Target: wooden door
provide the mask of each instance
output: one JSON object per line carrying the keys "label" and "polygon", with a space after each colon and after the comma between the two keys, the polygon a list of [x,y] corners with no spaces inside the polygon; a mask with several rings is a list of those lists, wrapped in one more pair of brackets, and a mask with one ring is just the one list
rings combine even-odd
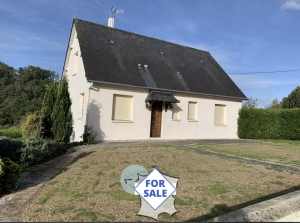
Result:
{"label": "wooden door", "polygon": [[161,135],[161,127],[162,109],[162,102],[155,101],[152,106],[151,117],[151,122],[150,137],[160,137]]}

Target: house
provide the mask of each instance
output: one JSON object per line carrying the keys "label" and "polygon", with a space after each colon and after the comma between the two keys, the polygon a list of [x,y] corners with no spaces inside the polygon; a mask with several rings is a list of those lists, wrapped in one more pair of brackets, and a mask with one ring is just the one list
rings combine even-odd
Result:
{"label": "house", "polygon": [[74,129],[72,140],[80,142],[84,129],[84,125],[93,125],[98,134],[96,141],[107,140],[129,140],[157,138],[168,139],[230,139],[237,138],[237,126],[238,112],[241,107],[242,100],[247,99],[243,93],[208,52],[157,39],[74,18],[70,35],[65,61],[63,73],[69,79],[69,90],[72,101],[72,110],[74,122]]}

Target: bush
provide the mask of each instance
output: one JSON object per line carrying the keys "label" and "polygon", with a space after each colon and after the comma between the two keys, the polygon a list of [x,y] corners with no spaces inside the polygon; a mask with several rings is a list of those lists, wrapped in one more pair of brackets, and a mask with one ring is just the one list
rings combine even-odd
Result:
{"label": "bush", "polygon": [[34,114],[28,115],[26,121],[21,127],[22,131],[22,135],[24,139],[25,138],[32,136],[40,136],[41,134],[41,126],[42,118],[40,114],[40,112],[35,112]]}
{"label": "bush", "polygon": [[7,137],[0,137],[0,157],[11,158],[13,157],[15,153],[14,148],[13,142],[12,142],[11,138]]}
{"label": "bush", "polygon": [[0,137],[0,157],[7,158],[8,158],[15,162],[19,162],[21,153],[21,150],[24,145],[22,141],[18,140],[13,140],[8,137]]}
{"label": "bush", "polygon": [[82,145],[84,145],[88,144],[82,141],[79,142],[72,142],[67,144],[67,147],[70,148],[71,148]]}
{"label": "bush", "polygon": [[15,163],[8,158],[4,158],[2,159],[3,165],[3,172],[2,177],[0,174],[0,192],[10,192],[18,188],[17,187],[18,180],[20,176],[21,170],[18,164]]}
{"label": "bush", "polygon": [[15,127],[11,127],[13,128],[0,129],[0,136],[6,136],[14,139],[21,138],[22,138],[22,133],[21,129]]}
{"label": "bush", "polygon": [[296,140],[300,140],[300,108],[286,109],[265,109],[247,108],[243,108],[239,111],[238,126],[238,137],[248,139],[275,139]]}
{"label": "bush", "polygon": [[21,149],[21,155],[20,162],[25,165],[33,165],[42,163],[52,159],[66,152],[67,148],[67,144],[54,141],[55,140],[45,139],[38,137],[33,136],[24,140],[24,148]]}
{"label": "bush", "polygon": [[84,132],[82,136],[83,138],[83,142],[89,144],[93,144],[94,142],[94,140],[98,134],[97,132],[93,130],[94,126],[91,125],[89,128],[86,124],[84,127]]}
{"label": "bush", "polygon": [[[4,164],[0,156],[0,178],[3,174],[4,176],[4,172],[3,168]],[[1,191],[1,187],[0,189]]]}

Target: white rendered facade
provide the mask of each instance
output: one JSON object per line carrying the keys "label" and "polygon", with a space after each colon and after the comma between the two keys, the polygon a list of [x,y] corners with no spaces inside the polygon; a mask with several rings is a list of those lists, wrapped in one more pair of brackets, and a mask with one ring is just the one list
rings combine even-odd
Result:
{"label": "white rendered facade", "polygon": [[[125,86],[121,86],[113,84],[96,83],[88,82],[86,78],[78,41],[76,37],[76,31],[73,26],[70,42],[66,58],[64,74],[68,77],[69,83],[69,90],[72,101],[72,110],[74,123],[73,128],[74,132],[71,141],[81,141],[84,129],[84,125],[93,125],[98,134],[96,141],[109,140],[123,140],[146,139],[150,138],[150,130],[151,112],[145,107],[145,100],[150,90],[136,87]],[[165,111],[164,102],[162,107],[161,136],[162,139],[237,139],[237,126],[238,112],[242,104],[240,99],[236,99],[217,97],[211,97],[198,94],[171,92],[176,99],[180,101],[179,108],[178,119],[173,119],[172,111],[169,109]],[[131,121],[117,121],[113,120],[113,101],[114,95],[123,95],[132,97]],[[216,105],[224,106],[224,124],[218,124],[214,123]],[[188,112],[189,102],[196,104],[195,115],[195,120],[188,120]]]}

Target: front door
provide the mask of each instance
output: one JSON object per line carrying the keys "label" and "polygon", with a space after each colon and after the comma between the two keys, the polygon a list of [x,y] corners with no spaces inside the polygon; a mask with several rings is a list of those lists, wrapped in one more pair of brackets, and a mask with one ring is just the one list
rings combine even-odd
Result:
{"label": "front door", "polygon": [[150,137],[160,137],[161,135],[161,126],[162,108],[162,102],[155,101],[152,105],[151,118],[151,122]]}

